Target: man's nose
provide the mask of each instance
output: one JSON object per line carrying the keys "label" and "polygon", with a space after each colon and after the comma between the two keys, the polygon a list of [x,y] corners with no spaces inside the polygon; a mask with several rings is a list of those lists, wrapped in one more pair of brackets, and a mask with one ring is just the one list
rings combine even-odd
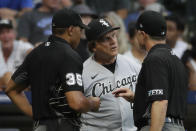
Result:
{"label": "man's nose", "polygon": [[116,38],[115,37],[111,37],[110,39],[110,43],[111,45],[115,44],[116,40]]}

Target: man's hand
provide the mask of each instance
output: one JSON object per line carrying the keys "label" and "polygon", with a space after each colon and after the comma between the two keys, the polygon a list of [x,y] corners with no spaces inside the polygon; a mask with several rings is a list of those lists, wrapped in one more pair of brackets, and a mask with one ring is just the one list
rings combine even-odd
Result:
{"label": "man's hand", "polygon": [[134,93],[128,88],[119,88],[111,93],[114,94],[115,96],[116,97],[122,97],[128,101],[131,102],[133,102],[134,97]]}
{"label": "man's hand", "polygon": [[90,102],[92,107],[91,111],[95,112],[99,110],[100,104],[100,98],[98,97],[88,97],[88,98]]}

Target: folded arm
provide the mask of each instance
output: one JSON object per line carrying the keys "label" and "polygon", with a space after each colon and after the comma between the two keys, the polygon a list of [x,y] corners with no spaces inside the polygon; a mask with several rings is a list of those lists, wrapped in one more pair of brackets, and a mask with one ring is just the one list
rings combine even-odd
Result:
{"label": "folded arm", "polygon": [[6,93],[12,101],[13,103],[17,105],[17,108],[18,106],[20,110],[21,110],[27,115],[31,117],[33,116],[32,109],[32,107],[28,101],[28,100],[23,92],[23,90],[27,87],[20,85],[16,84],[13,80],[10,80],[8,83],[7,88],[5,90]]}

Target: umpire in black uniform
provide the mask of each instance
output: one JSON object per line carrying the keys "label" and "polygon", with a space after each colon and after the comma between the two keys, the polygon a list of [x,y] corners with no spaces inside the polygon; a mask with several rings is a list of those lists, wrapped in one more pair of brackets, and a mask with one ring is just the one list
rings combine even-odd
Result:
{"label": "umpire in black uniform", "polygon": [[[80,123],[78,119],[81,112],[86,112],[90,110],[98,110],[99,106],[100,99],[95,97],[86,98],[83,94],[82,77],[81,79],[82,67],[82,61],[78,54],[72,48],[76,48],[79,43],[82,28],[88,28],[82,22],[80,16],[72,10],[64,9],[57,12],[54,16],[52,20],[52,34],[47,41],[42,44],[36,48],[28,55],[23,63],[17,70],[13,75],[11,79],[8,84],[8,88],[6,90],[7,94],[11,99],[23,112],[29,116],[33,117],[35,122],[34,131],[79,131],[79,127]],[[32,107],[28,102],[26,98],[21,92],[29,85],[31,86],[32,94]]]}
{"label": "umpire in black uniform", "polygon": [[[140,131],[184,131],[183,120],[185,116],[186,106],[186,100],[188,84],[188,78],[187,73],[184,66],[181,62],[168,46],[165,44],[166,30],[166,24],[165,20],[159,13],[152,11],[147,11],[142,13],[137,22],[137,38],[140,45],[148,51],[148,54],[144,60],[138,79],[134,100],[134,121],[136,125]],[[129,100],[134,96],[132,92],[128,89],[123,91],[119,90],[115,91],[116,96],[122,96]]]}

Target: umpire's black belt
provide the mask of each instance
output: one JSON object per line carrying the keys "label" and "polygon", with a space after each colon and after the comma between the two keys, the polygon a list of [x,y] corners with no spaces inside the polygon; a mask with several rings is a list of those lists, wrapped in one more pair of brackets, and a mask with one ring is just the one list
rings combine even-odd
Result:
{"label": "umpire's black belt", "polygon": [[171,117],[166,117],[165,119],[165,123],[172,123],[183,126],[183,120]]}
{"label": "umpire's black belt", "polygon": [[[165,123],[171,123],[176,124],[182,126],[183,126],[183,120],[171,117],[166,117],[165,119]],[[150,118],[148,121],[148,124],[150,124]]]}

